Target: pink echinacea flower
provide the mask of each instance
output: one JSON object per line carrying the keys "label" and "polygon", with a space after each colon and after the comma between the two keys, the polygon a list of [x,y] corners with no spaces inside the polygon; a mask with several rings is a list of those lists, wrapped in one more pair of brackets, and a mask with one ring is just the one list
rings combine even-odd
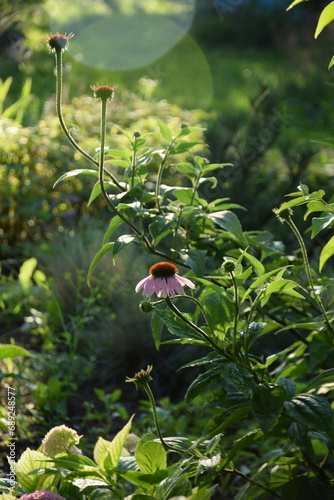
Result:
{"label": "pink echinacea flower", "polygon": [[173,298],[177,294],[184,294],[183,286],[187,286],[192,289],[195,289],[195,284],[187,278],[182,277],[177,274],[178,270],[175,265],[167,262],[160,262],[153,265],[149,270],[150,275],[139,282],[134,290],[138,293],[143,288],[143,295],[150,297],[154,292],[158,297],[162,297],[166,298],[170,294]]}

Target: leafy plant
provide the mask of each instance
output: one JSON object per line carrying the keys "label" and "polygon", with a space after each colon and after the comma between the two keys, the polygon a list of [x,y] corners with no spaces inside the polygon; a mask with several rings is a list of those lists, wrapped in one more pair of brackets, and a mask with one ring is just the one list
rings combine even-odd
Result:
{"label": "leafy plant", "polygon": [[[304,238],[293,220],[292,208],[306,205],[306,221],[311,216],[312,237],[333,227],[333,204],[326,201],[323,189],[312,193],[304,183],[274,212],[290,229],[298,248],[293,254],[286,253],[283,244],[266,231],[244,231],[240,220],[234,212],[242,207],[225,198],[210,201],[202,194],[201,185],[217,185],[216,174],[227,164],[210,164],[205,157],[200,128],[185,125],[176,129],[157,118],[156,124],[162,145],[151,145],[150,135],[135,131],[130,134],[122,130],[126,140],[122,148],[107,149],[107,108],[116,90],[110,85],[95,86],[92,91],[101,103],[100,146],[95,157],[83,149],[71,134],[62,114],[62,56],[72,36],[56,34],[45,39],[56,56],[57,78],[57,111],[63,131],[75,149],[91,164],[91,168],[76,169],[62,175],[56,183],[83,174],[96,180],[88,202],[104,201],[110,217],[100,248],[93,259],[88,272],[88,283],[92,280],[97,265],[108,253],[115,262],[125,248],[134,247],[161,261],[151,265],[148,276],[140,280],[135,289],[146,296],[139,307],[150,316],[155,345],[159,349],[168,344],[197,346],[202,354],[183,365],[182,369],[199,369],[186,391],[184,402],[190,412],[196,411],[194,432],[176,428],[174,435],[165,436],[167,428],[161,425],[159,410],[151,387],[155,372],[151,364],[126,380],[145,392],[152,412],[151,427],[129,447],[127,442],[135,415],[109,440],[99,437],[91,457],[66,452],[50,457],[42,449],[24,451],[16,466],[18,494],[46,488],[57,492],[68,499],[148,499],[165,500],[180,496],[193,500],[225,496],[241,500],[281,498],[293,500],[317,491],[325,499],[331,499],[333,488],[333,388],[334,318],[332,277],[318,275],[311,266]],[[334,254],[334,244],[331,237],[319,254],[319,272]],[[274,346],[275,339],[285,334],[285,346]],[[114,404],[118,397],[114,393],[109,396]],[[188,276],[180,275],[177,266]],[[99,394],[107,402],[105,394]]]}

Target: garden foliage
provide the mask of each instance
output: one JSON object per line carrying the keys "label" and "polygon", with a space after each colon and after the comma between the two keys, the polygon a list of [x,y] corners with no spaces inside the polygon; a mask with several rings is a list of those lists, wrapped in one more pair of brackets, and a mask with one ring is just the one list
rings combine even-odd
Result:
{"label": "garden foliage", "polygon": [[[88,204],[104,203],[109,214],[100,247],[90,264],[87,280],[91,281],[102,258],[117,261],[120,253],[131,246],[139,256],[145,251],[155,263],[160,261],[172,263],[196,285],[196,289],[173,297],[164,293],[142,299],[141,310],[150,314],[153,337],[157,349],[163,350],[166,344],[189,345],[201,347],[201,357],[186,363],[174,377],[182,377],[183,370],[199,369],[183,398],[191,419],[197,420],[194,430],[180,428],[173,436],[165,433],[150,385],[155,372],[150,365],[127,380],[146,392],[152,411],[152,422],[142,436],[133,436],[130,429],[136,425],[136,414],[130,417],[111,441],[100,435],[90,456],[73,451],[72,445],[80,446],[80,442],[68,443],[60,453],[50,455],[42,445],[38,450],[26,449],[16,464],[17,483],[15,494],[31,493],[37,490],[52,490],[68,500],[139,499],[160,499],[185,498],[191,500],[215,498],[253,499],[280,498],[287,500],[318,497],[332,499],[334,486],[333,451],[334,435],[332,402],[334,369],[333,280],[326,272],[334,253],[334,237],[328,236],[334,221],[334,204],[322,189],[312,191],[302,182],[274,212],[294,238],[296,252],[286,252],[284,244],[267,231],[244,231],[241,222],[242,206],[227,198],[210,199],[210,190],[216,186],[218,172],[229,164],[210,164],[205,157],[201,128],[186,123],[176,127],[158,118],[155,122],[160,138],[159,146],[152,139],[152,134],[121,129],[122,147],[114,148],[107,133],[107,110],[117,89],[109,86],[95,86],[93,90],[101,108],[99,148],[94,153],[84,149],[68,129],[62,113],[62,55],[70,36],[54,35],[47,40],[56,55],[57,73],[57,111],[63,131],[77,152],[84,156],[87,166],[68,171],[54,182],[58,189],[77,178],[93,180]],[[312,239],[321,234],[326,241],[311,268],[306,243],[293,218],[298,210],[309,224]],[[273,344],[279,336],[284,336],[285,348],[273,352]],[[11,500],[10,485],[3,481],[3,499]]]}

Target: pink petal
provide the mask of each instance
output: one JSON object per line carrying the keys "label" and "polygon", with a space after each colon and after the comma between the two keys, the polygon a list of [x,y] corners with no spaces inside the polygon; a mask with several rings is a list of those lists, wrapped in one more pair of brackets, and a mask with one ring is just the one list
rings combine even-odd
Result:
{"label": "pink petal", "polygon": [[178,276],[180,275],[175,275],[175,276],[180,284],[183,286],[185,286],[185,285],[192,289],[196,289],[194,288],[196,287],[194,283],[188,279],[184,277]]}
{"label": "pink petal", "polygon": [[138,293],[144,286],[145,288],[146,283],[153,277],[149,276],[143,279],[136,285],[135,290]]}

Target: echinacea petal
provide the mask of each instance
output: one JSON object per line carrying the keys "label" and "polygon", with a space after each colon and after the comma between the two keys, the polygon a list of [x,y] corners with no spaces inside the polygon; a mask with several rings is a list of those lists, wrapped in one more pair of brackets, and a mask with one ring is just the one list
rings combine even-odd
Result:
{"label": "echinacea petal", "polygon": [[136,285],[135,290],[137,293],[144,287],[148,280],[149,281],[151,277],[152,276],[148,276],[143,279]]}

